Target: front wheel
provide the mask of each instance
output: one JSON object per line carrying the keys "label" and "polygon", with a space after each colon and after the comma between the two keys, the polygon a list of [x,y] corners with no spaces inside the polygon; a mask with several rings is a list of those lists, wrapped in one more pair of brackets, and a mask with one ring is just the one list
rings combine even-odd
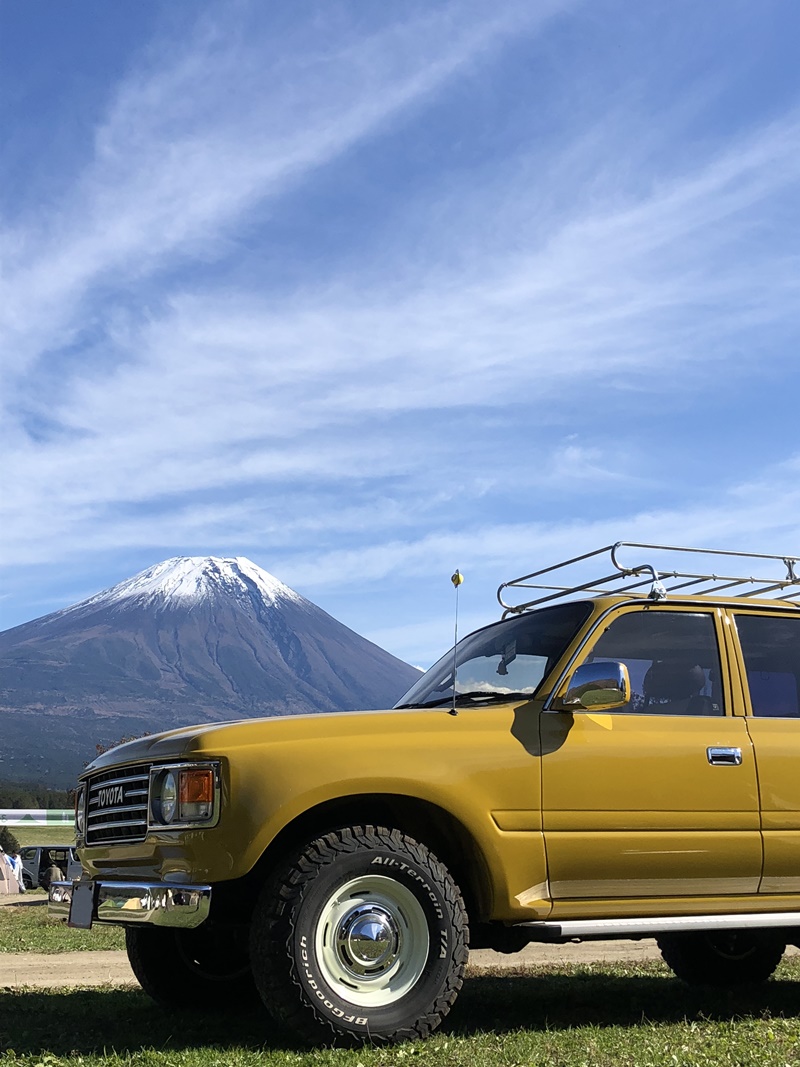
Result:
{"label": "front wheel", "polygon": [[739,929],[731,930],[684,932],[659,936],[657,942],[663,958],[676,976],[689,984],[723,987],[760,983],[767,980],[772,975],[785,951],[786,945],[785,937],[776,931]]}
{"label": "front wheel", "polygon": [[254,913],[250,956],[256,986],[269,1009],[306,1037],[313,1022],[318,1040],[329,1038],[348,1044],[366,1042],[388,1043],[428,1036],[446,1016],[459,991],[468,954],[468,926],[461,893],[449,873],[425,846],[394,829],[350,826],[310,842],[264,890]]}

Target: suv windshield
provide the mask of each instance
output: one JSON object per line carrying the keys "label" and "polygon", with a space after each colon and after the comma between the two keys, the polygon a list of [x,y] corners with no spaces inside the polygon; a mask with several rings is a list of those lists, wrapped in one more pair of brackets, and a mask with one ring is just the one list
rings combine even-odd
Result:
{"label": "suv windshield", "polygon": [[452,650],[431,667],[397,704],[397,708],[445,705],[453,700],[454,668],[456,664],[455,695],[457,704],[510,700],[518,697],[531,698],[560,657],[592,609],[587,602],[571,602],[541,609],[486,627],[466,637]]}

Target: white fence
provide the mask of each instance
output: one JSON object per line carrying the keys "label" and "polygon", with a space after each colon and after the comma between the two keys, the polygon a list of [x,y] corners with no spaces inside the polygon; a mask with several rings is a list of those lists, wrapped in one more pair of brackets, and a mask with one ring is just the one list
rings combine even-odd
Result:
{"label": "white fence", "polygon": [[0,826],[18,827],[31,826],[65,826],[72,827],[74,823],[74,813],[72,809],[0,809]]}

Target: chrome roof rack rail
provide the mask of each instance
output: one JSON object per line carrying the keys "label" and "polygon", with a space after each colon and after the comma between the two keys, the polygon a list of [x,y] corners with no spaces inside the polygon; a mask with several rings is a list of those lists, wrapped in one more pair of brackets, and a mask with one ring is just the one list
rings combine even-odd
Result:
{"label": "chrome roof rack rail", "polygon": [[[723,595],[737,597],[765,596],[774,593],[775,600],[794,601],[800,597],[800,574],[795,573],[800,557],[727,550],[705,549],[621,541],[505,582],[498,587],[497,597],[505,615],[523,612],[533,607],[567,596],[623,594],[655,600],[665,599],[670,594],[696,596]],[[782,565],[782,573],[776,573],[778,568],[764,568],[774,572],[763,577],[697,572],[673,566],[680,560],[666,559],[662,554],[679,555],[692,554],[706,557],[706,566],[715,556],[725,565],[732,559],[768,561]],[[605,555],[614,569],[610,573],[580,581],[588,567],[582,565]],[[504,599],[505,590],[542,590],[543,594],[515,605]],[[625,566],[619,559],[620,553],[633,549],[648,552],[648,561]],[[554,579],[572,577],[572,584],[551,584]],[[555,574],[571,568],[569,574]],[[550,578],[548,583],[541,581],[546,576]]]}

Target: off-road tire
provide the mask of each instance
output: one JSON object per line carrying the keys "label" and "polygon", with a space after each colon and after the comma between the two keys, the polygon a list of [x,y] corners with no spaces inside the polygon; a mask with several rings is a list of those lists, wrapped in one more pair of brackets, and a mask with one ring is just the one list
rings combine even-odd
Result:
{"label": "off-road tire", "polygon": [[255,982],[263,1000],[273,1014],[307,1040],[344,1045],[368,1043],[385,1044],[422,1038],[434,1031],[448,1013],[459,992],[468,955],[468,922],[461,893],[448,871],[425,846],[397,830],[356,825],[331,832],[305,845],[265,886],[253,915],[250,955]]}
{"label": "off-road tire", "polygon": [[772,975],[785,951],[786,945],[785,937],[777,931],[740,929],[732,930],[682,932],[659,936],[657,942],[663,958],[676,976],[688,984],[724,987],[762,983]]}
{"label": "off-road tire", "polygon": [[27,891],[33,889],[33,883],[31,875],[26,871],[23,870],[22,875],[22,883],[23,889]]}
{"label": "off-road tire", "polygon": [[235,938],[218,934],[201,926],[195,929],[181,929],[138,926],[126,928],[126,950],[133,973],[146,993],[161,1006],[170,1009],[196,1009],[206,1011],[254,1008],[258,1005],[258,998],[246,953],[235,947]]}

